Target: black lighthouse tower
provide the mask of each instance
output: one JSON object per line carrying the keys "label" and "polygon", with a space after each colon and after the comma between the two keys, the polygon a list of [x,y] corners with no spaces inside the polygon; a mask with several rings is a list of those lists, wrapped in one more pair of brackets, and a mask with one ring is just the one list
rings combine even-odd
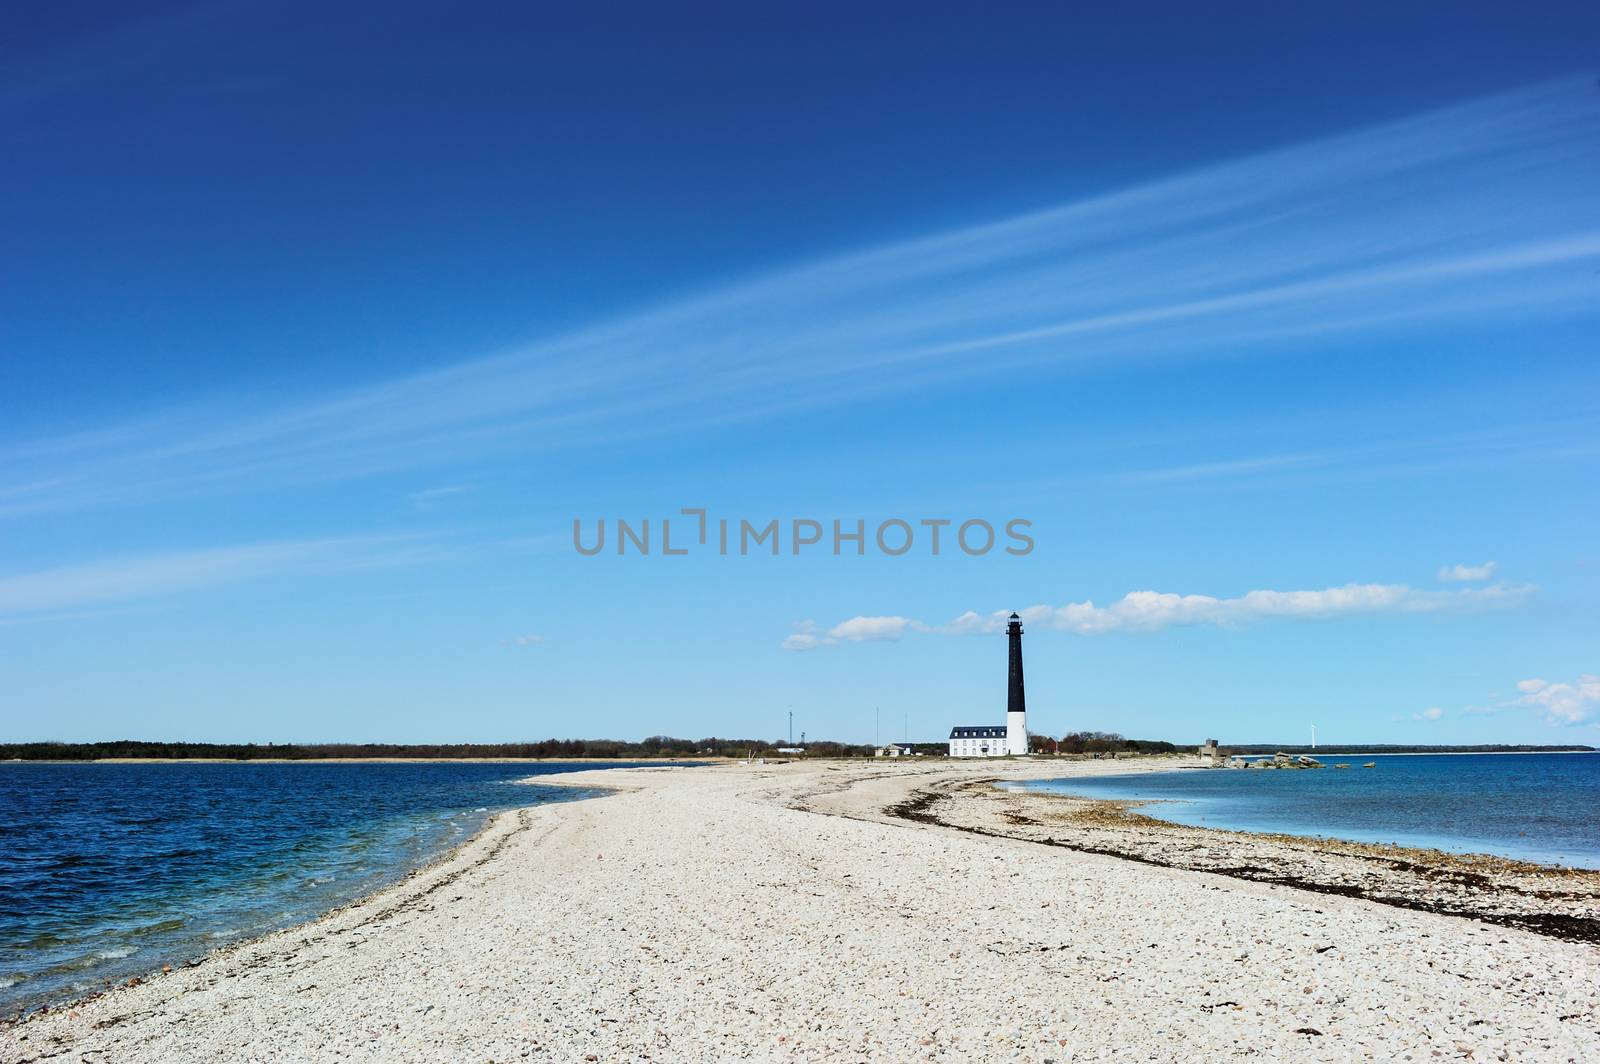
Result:
{"label": "black lighthouse tower", "polygon": [[1021,643],[1023,631],[1019,615],[1014,612],[1010,615],[1007,631],[1009,643],[1008,696],[1007,713],[1025,713],[1024,676]]}
{"label": "black lighthouse tower", "polygon": [[1025,715],[1026,711],[1022,651],[1021,642],[1023,631],[1020,616],[1014,612],[1010,615],[1007,630],[1009,645],[1008,665],[1007,724],[1006,754],[1023,755],[1028,753],[1028,742]]}

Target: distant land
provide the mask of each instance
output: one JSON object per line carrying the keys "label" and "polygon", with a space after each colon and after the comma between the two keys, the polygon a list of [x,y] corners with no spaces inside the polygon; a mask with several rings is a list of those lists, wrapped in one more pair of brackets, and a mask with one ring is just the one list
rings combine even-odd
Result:
{"label": "distant land", "polygon": [[[599,739],[561,739],[495,744],[299,744],[227,744],[125,740],[90,743],[42,742],[0,744],[0,761],[203,760],[264,761],[418,759],[428,760],[592,758],[596,759],[779,756],[802,751],[810,757],[871,757],[874,746],[820,740],[791,746],[786,740],[703,738],[695,740],[653,735],[639,741]],[[1447,753],[1594,752],[1594,747],[1582,745],[1493,744],[1459,745],[1376,744],[1305,745],[1237,744],[1222,747],[1229,754],[1318,753]],[[1060,741],[1034,736],[1034,752],[1071,754],[1126,752],[1152,754],[1194,751],[1196,744],[1175,744],[1167,741],[1126,739],[1110,733],[1076,733]],[[912,744],[918,754],[943,754],[946,748],[943,742]]]}
{"label": "distant land", "polygon": [[1316,747],[1305,745],[1238,744],[1221,746],[1221,750],[1228,754],[1247,755],[1273,754],[1278,752],[1330,756],[1337,753],[1400,754],[1405,753],[1535,753],[1558,752],[1595,752],[1595,747],[1576,744],[1560,745],[1514,744],[1439,745],[1343,743],[1339,744],[1322,744]]}

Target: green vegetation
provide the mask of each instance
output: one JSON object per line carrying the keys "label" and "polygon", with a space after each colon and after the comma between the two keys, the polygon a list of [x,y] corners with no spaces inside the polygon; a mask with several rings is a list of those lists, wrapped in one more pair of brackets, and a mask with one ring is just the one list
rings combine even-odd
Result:
{"label": "green vegetation", "polygon": [[[1081,731],[1067,734],[1059,740],[1055,752],[1067,754],[1131,752],[1148,754],[1177,752],[1181,748],[1168,741],[1129,739],[1117,733],[1093,731]],[[1037,742],[1034,746],[1036,752],[1051,752],[1048,746],[1041,750]]]}

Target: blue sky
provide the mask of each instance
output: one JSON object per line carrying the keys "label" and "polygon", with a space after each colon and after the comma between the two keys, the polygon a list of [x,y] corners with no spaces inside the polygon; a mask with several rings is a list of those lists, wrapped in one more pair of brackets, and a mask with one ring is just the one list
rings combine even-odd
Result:
{"label": "blue sky", "polygon": [[[930,739],[1003,713],[1001,612],[1024,612],[1032,725],[1192,740],[1364,742],[1595,742],[1600,736],[1599,479],[1600,93],[1592,60],[1600,16],[1576,3],[1518,15],[1499,5],[1390,5],[1312,14],[1271,5],[1118,8],[792,5],[569,11],[402,4],[367,10],[233,4],[55,7],[19,18],[4,44],[0,432],[0,733],[13,739],[510,740],[542,736],[781,735],[790,709],[809,736]],[[585,556],[572,548],[573,520],[692,525],[682,508],[784,529],[781,555]],[[1027,555],[877,551],[870,530],[887,520],[1031,521]],[[789,547],[793,519],[866,524],[866,555]]]}

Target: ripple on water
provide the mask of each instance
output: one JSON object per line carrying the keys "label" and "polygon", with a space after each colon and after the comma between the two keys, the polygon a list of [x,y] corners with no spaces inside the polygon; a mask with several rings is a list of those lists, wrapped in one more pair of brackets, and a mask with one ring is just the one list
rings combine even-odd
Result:
{"label": "ripple on water", "polygon": [[142,936],[158,934],[177,930],[183,927],[187,922],[184,917],[174,917],[133,928],[127,933],[136,936]]}
{"label": "ripple on water", "polygon": [[51,965],[45,969],[45,974],[56,975],[63,975],[77,972],[96,967],[113,958],[102,957],[97,953],[88,953],[71,957]]}

